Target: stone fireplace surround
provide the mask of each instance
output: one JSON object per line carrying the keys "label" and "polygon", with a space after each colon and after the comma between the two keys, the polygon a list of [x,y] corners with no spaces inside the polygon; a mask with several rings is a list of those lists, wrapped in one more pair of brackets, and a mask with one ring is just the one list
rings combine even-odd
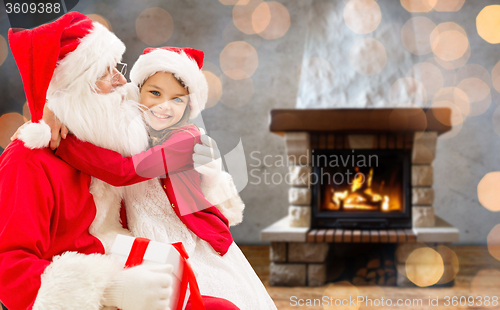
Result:
{"label": "stone fireplace surround", "polygon": [[[412,250],[421,246],[429,246],[439,250],[441,245],[450,245],[458,240],[458,230],[434,214],[433,168],[432,164],[436,153],[437,136],[450,130],[451,111],[446,108],[421,109],[417,108],[393,108],[389,109],[324,109],[302,110],[271,110],[270,132],[284,136],[292,186],[289,190],[288,200],[289,204],[288,216],[261,231],[261,241],[271,242],[270,284],[278,286],[321,286],[328,280],[329,262],[335,259],[335,248],[337,243],[397,243],[395,262],[398,271],[397,286],[408,286],[413,285],[404,274],[404,263]],[[311,153],[312,149],[411,149],[411,197],[412,229],[404,231],[388,231],[396,236],[389,237],[386,231],[363,231],[352,231],[343,229],[315,230],[310,228],[311,218]],[[450,256],[442,255],[445,266],[445,274],[438,284],[449,283],[453,268]]]}

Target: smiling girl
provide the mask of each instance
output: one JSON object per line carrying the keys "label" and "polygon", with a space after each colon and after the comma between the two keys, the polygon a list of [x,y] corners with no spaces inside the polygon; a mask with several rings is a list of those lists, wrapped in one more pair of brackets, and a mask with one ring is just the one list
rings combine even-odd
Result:
{"label": "smiling girl", "polygon": [[[193,149],[200,141],[200,132],[195,125],[188,123],[189,119],[195,118],[205,106],[208,95],[208,86],[202,71],[204,53],[192,48],[147,48],[131,70],[131,80],[140,90],[140,102],[143,106],[150,132],[150,149],[131,157],[122,157],[119,153],[80,141],[70,135],[59,144],[56,154],[72,166],[114,186],[125,186],[149,180],[143,192],[125,198],[128,227],[135,236],[169,243],[182,242],[189,256],[189,260],[195,273],[202,295],[226,299],[241,309],[277,309],[264,286],[232,238],[229,226],[241,223],[243,205],[232,182],[221,182],[223,189],[218,192],[231,193],[227,198],[221,198],[219,194],[205,197],[201,189],[200,175],[193,167]],[[227,308],[218,305],[217,309],[233,309],[230,304]],[[222,201],[215,206],[208,201]]]}
{"label": "smiling girl", "polygon": [[150,134],[154,144],[160,144],[166,140],[168,136],[168,132],[176,128],[180,128],[186,125],[189,119],[191,109],[189,105],[189,93],[182,83],[180,79],[176,79],[172,73],[166,72],[157,72],[146,81],[142,87],[140,92],[141,98],[141,104],[148,108],[147,114],[149,118]]}

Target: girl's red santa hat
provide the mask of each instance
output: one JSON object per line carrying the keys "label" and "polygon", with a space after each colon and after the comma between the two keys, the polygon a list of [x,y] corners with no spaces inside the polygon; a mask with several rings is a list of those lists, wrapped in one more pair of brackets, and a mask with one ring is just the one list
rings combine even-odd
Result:
{"label": "girl's red santa hat", "polygon": [[205,108],[208,97],[208,84],[202,71],[204,55],[203,51],[198,50],[191,48],[163,47],[157,48],[146,48],[132,68],[130,72],[130,78],[132,82],[140,87],[150,77],[158,72],[169,72],[182,81],[187,88],[190,94],[190,104],[191,110],[190,119],[197,117],[201,111]]}
{"label": "girl's red santa hat", "polygon": [[104,75],[109,68],[115,66],[125,51],[125,44],[101,24],[94,22],[86,16],[78,12],[71,12],[64,15],[55,21],[32,29],[9,29],[9,44],[18,67],[22,78],[25,92],[31,114],[32,122],[37,122],[41,120],[47,96],[72,87],[95,87],[95,83],[99,77]]}

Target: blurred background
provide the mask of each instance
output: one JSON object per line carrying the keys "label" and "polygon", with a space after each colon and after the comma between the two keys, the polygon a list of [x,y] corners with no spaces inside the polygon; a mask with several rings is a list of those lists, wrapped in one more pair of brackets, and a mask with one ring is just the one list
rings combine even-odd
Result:
{"label": "blurred background", "polygon": [[[209,83],[210,91],[207,108],[202,114],[207,131],[214,136],[224,154],[241,142],[245,153],[247,171],[242,172],[249,181],[240,193],[246,205],[243,223],[231,229],[238,244],[260,244],[259,234],[262,229],[285,216],[288,211],[287,198],[289,185],[283,179],[289,171],[281,159],[284,154],[284,139],[268,132],[269,110],[281,108],[451,107],[453,130],[438,139],[438,150],[434,165],[435,212],[460,230],[461,244],[483,244],[500,245],[500,213],[500,100],[500,1],[486,0],[302,0],[290,1],[236,0],[179,0],[115,1],[81,0],[74,9],[105,25],[128,46],[123,60],[131,67],[145,48],[151,46],[173,46],[198,48],[205,52],[204,72]],[[0,17],[0,152],[8,145],[10,137],[21,124],[30,119],[20,75],[7,43],[9,23],[2,8]]]}

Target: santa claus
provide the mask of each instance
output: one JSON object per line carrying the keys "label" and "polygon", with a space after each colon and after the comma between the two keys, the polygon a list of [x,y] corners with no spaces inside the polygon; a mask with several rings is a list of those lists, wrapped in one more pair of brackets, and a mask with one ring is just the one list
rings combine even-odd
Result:
{"label": "santa claus", "polygon": [[[122,227],[118,219],[122,199],[126,189],[116,188],[77,170],[60,159],[47,146],[51,137],[50,128],[42,119],[46,104],[78,139],[117,151],[124,155],[135,154],[147,148],[148,134],[136,102],[132,100],[124,100],[128,93],[123,76],[115,70],[125,50],[124,44],[103,26],[76,12],[71,12],[52,23],[30,30],[9,30],[9,43],[22,77],[26,95],[33,122],[21,131],[19,138],[8,146],[0,158],[0,282],[0,300],[8,309],[98,309],[104,306],[132,309],[165,309],[170,295],[171,266],[150,267],[140,266],[122,270],[116,259],[106,255],[117,234],[131,234]],[[222,299],[208,298],[208,309],[234,309],[233,305]]]}

